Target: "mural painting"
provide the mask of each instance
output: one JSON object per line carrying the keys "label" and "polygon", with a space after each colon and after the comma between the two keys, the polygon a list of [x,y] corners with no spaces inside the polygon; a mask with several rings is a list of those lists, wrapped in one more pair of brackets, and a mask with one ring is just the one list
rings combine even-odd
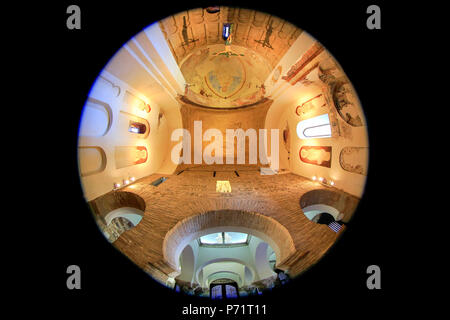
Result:
{"label": "mural painting", "polygon": [[321,108],[327,109],[327,104],[325,99],[322,93],[321,93],[309,99],[298,106],[297,106],[295,111],[298,116],[302,116],[306,118],[309,118],[313,116],[313,114],[322,113]]}
{"label": "mural painting", "polygon": [[[180,67],[185,59],[198,49],[205,46],[215,45],[225,40],[231,34],[235,34],[232,38],[233,53],[236,47],[252,47],[267,60],[273,69],[302,32],[302,30],[287,22],[275,16],[247,9],[240,9],[224,7],[220,7],[220,10],[209,13],[207,8],[199,8],[186,11],[161,20],[159,24],[169,44],[175,59]],[[227,53],[223,45],[216,51],[232,57],[232,53]],[[224,25],[231,28],[224,34]],[[245,52],[234,52],[239,55]]]}
{"label": "mural painting", "polygon": [[368,147],[344,147],[340,153],[340,164],[343,169],[347,171],[363,175],[367,175],[368,165]]}
{"label": "mural painting", "polygon": [[331,168],[331,160],[332,146],[302,146],[299,152],[299,154],[301,161],[307,163],[326,167]]}
{"label": "mural painting", "polygon": [[185,90],[185,98],[194,103],[210,107],[221,108],[227,108],[240,107],[256,103],[262,100],[265,95],[264,81],[269,75],[271,71],[270,66],[265,62],[263,57],[250,52],[246,48],[235,46],[232,50],[238,52],[240,56],[213,55],[214,52],[220,51],[223,45],[212,45],[207,48],[196,51],[184,61],[181,67],[181,71],[187,83]]}
{"label": "mural painting", "polygon": [[[308,51],[304,53],[300,59],[293,65],[291,67],[288,71],[286,75],[281,78],[286,81],[290,82],[310,63],[321,53],[322,53],[324,49],[317,41]],[[317,66],[313,66],[311,70],[315,68]],[[297,81],[293,81],[294,84]]]}
{"label": "mural painting", "polygon": [[334,87],[332,91],[334,103],[337,110],[342,119],[350,125],[356,127],[363,126],[362,118],[364,117],[360,116],[359,104],[357,98],[354,93],[352,89],[350,84],[345,82],[338,82]]}
{"label": "mural painting", "polygon": [[225,57],[219,55],[216,59],[215,64],[213,69],[209,71],[205,77],[205,83],[212,93],[219,97],[226,99],[231,97],[241,89],[245,82],[245,77],[246,75],[244,67],[240,59],[234,59],[230,61]]}
{"label": "mural painting", "polygon": [[262,45],[262,47],[266,47],[272,49],[272,50],[274,49],[270,43],[270,38],[272,34],[273,30],[272,24],[273,26],[273,20],[270,20],[269,24],[266,27],[266,31],[264,39],[257,40],[253,40],[256,42]]}
{"label": "mural painting", "polygon": [[289,154],[290,150],[290,135],[289,126],[287,122],[285,128],[283,131],[283,141],[285,149],[288,151]]}
{"label": "mural painting", "polygon": [[148,155],[147,148],[144,146],[120,146],[115,148],[115,163],[117,169],[130,166],[144,163],[147,161]]}
{"label": "mural painting", "polygon": [[272,84],[275,84],[279,79],[282,71],[282,67],[281,65],[277,67],[274,72],[272,78]]}

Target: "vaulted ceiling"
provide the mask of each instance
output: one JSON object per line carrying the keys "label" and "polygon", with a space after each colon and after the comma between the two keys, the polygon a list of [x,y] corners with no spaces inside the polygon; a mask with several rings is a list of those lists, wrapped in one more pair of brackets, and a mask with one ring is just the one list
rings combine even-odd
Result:
{"label": "vaulted ceiling", "polygon": [[[219,108],[232,108],[255,104],[264,98],[266,93],[264,83],[267,78],[292,44],[302,32],[299,28],[277,17],[247,9],[221,7],[218,12],[211,13],[206,9],[200,8],[183,12],[169,17],[161,21],[160,25],[177,63],[187,83],[185,90],[185,97],[196,104],[204,106]],[[235,55],[231,56],[215,54],[225,51],[225,43],[222,33],[224,23],[233,23],[231,50]]]}
{"label": "vaulted ceiling", "polygon": [[222,28],[224,23],[234,23],[234,28],[233,45],[245,47],[254,51],[267,60],[271,67],[273,69],[284,54],[302,32],[299,28],[275,16],[248,9],[225,7],[220,7],[220,11],[214,13],[210,13],[205,9],[199,8],[185,11],[169,17],[159,22],[162,30],[166,37],[175,58],[180,67],[186,57],[199,48],[214,44],[223,44],[222,33]]}

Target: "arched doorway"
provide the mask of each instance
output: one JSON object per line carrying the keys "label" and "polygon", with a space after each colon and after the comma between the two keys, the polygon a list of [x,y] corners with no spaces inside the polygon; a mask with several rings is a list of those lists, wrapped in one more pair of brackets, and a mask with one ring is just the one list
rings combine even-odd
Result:
{"label": "arched doorway", "polygon": [[236,282],[230,279],[223,278],[213,281],[210,285],[210,298],[213,299],[230,299],[237,298],[239,297],[239,293],[238,286]]}
{"label": "arched doorway", "polygon": [[238,210],[218,210],[207,212],[184,219],[175,225],[167,234],[163,243],[163,251],[164,257],[168,263],[175,270],[180,270],[179,259],[182,251],[189,242],[210,233],[228,231],[246,233],[257,237],[263,240],[272,247],[281,262],[295,252],[295,247],[291,236],[288,230],[282,225],[274,219],[255,212],[246,212]]}
{"label": "arched doorway", "polygon": [[341,220],[343,216],[337,209],[328,205],[320,204],[314,204],[316,205],[311,205],[303,208],[303,212],[306,217],[311,221],[315,223],[327,226],[334,232],[339,232],[344,224]]}

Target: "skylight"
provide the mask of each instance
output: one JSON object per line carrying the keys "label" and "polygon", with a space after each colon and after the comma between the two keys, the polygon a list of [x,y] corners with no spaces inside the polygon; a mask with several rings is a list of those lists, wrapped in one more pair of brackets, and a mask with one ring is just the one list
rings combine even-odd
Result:
{"label": "skylight", "polygon": [[229,181],[216,181],[216,192],[223,192],[221,193],[227,192],[231,192],[231,186]]}
{"label": "skylight", "polygon": [[209,245],[228,245],[247,244],[248,240],[248,234],[235,232],[222,232],[220,233],[214,233],[210,234],[200,237],[200,244]]}
{"label": "skylight", "polygon": [[327,113],[322,115],[318,116],[298,122],[296,130],[297,134],[300,139],[317,138],[328,138],[332,136],[331,128],[329,118]]}

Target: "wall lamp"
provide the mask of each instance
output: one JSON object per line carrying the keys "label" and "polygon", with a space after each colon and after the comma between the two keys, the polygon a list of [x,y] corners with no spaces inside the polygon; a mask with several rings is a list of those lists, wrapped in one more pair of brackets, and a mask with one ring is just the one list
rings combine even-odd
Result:
{"label": "wall lamp", "polygon": [[334,186],[335,184],[336,183],[332,180],[328,180],[325,178],[320,176],[318,177],[314,175],[311,179],[314,181],[317,181],[326,186]]}
{"label": "wall lamp", "polygon": [[[127,179],[124,179],[123,182],[123,186],[125,186],[129,184],[134,182],[136,180],[135,177],[131,177]],[[113,185],[113,190],[116,190],[122,187],[122,184],[115,182]]]}

